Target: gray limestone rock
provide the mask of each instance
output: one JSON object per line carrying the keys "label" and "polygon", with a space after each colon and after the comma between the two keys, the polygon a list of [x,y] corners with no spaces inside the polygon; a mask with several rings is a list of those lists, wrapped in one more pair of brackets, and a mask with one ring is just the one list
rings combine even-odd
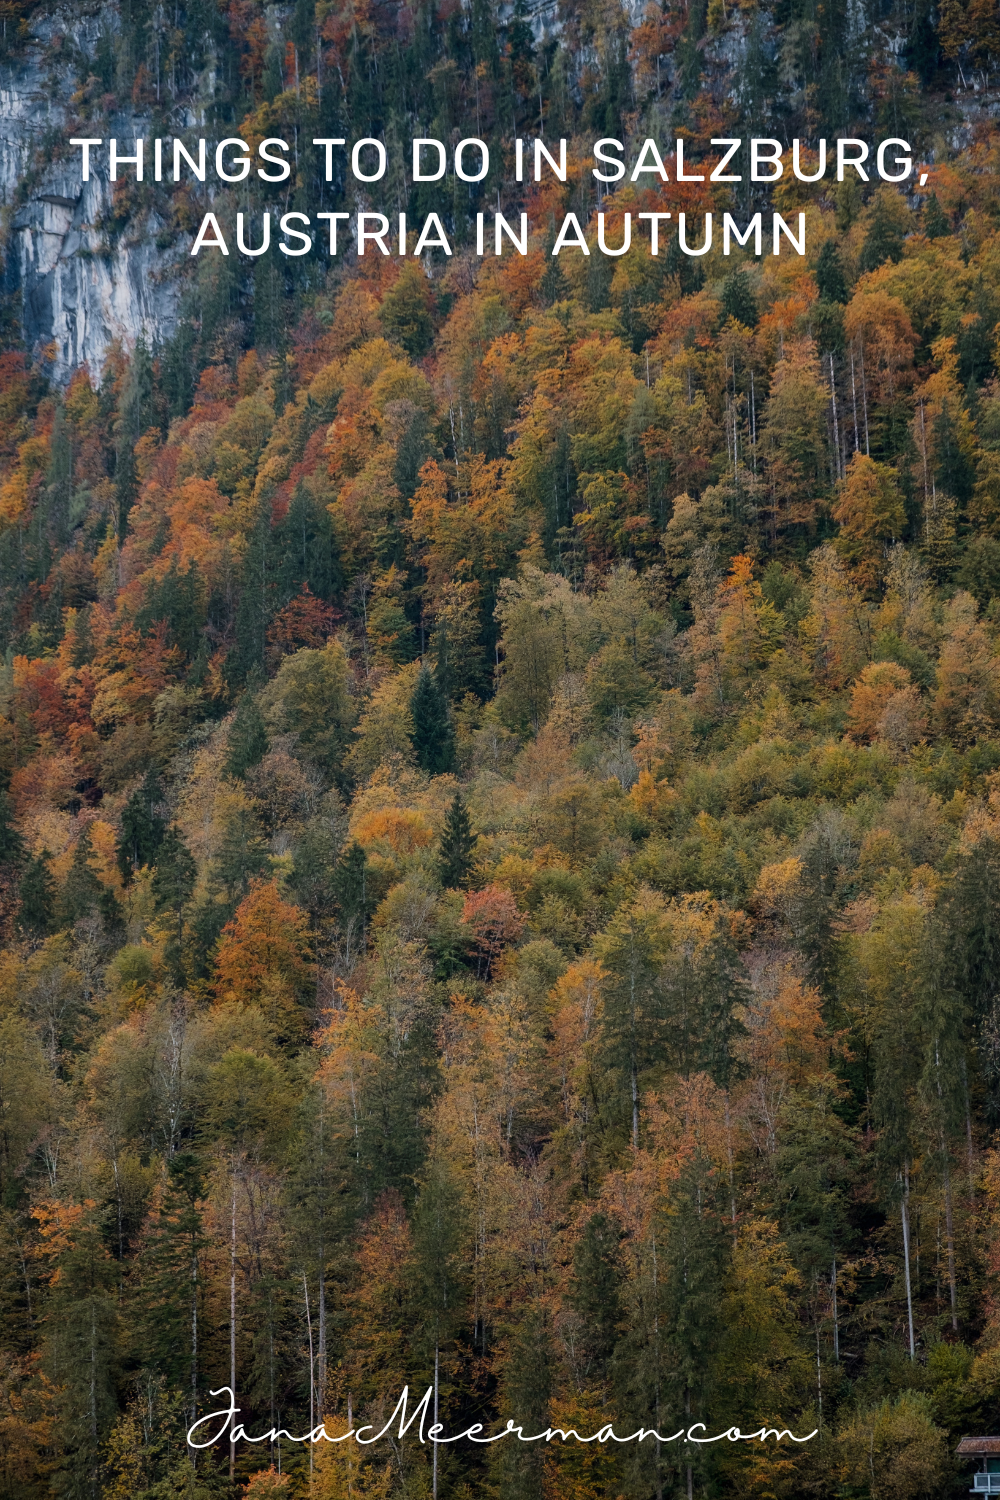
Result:
{"label": "gray limestone rock", "polygon": [[[117,136],[128,151],[135,137],[149,134],[147,119],[119,115],[108,125],[84,129],[71,98],[78,85],[69,54],[93,55],[102,25],[115,25],[115,12],[59,7],[33,19],[29,46],[0,65],[0,204],[7,227],[8,287],[13,281],[21,296],[23,336],[33,355],[49,349],[53,376],[62,384],[83,364],[98,380],[109,345],[118,340],[128,350],[142,333],[149,343],[169,337],[175,329],[180,288],[178,270],[184,251],[180,244],[162,250],[156,246],[157,219],[144,218],[111,241],[98,225],[111,204],[112,190],[105,173],[92,173],[88,184],[81,181],[81,151],[67,146],[70,135]],[[65,43],[57,49],[51,44],[59,36]]]}

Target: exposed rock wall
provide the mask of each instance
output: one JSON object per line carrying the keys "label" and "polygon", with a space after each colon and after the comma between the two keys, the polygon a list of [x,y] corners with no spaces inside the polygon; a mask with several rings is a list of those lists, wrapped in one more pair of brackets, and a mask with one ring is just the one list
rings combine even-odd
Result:
{"label": "exposed rock wall", "polygon": [[120,116],[103,129],[81,131],[71,100],[78,85],[72,55],[93,56],[102,25],[116,24],[114,12],[82,14],[68,7],[40,16],[33,23],[31,44],[11,61],[0,64],[0,205],[3,209],[11,280],[20,288],[24,340],[34,353],[52,345],[54,376],[62,383],[83,363],[99,378],[108,346],[117,339],[130,348],[142,332],[150,342],[170,336],[175,327],[179,294],[178,249],[160,250],[155,245],[155,225],[144,224],[141,234],[130,228],[112,245],[95,226],[111,202],[111,186],[93,173],[88,184],[81,181],[79,149],[63,151],[58,144],[75,134],[117,135],[127,150],[136,135],[149,134],[147,120]]}

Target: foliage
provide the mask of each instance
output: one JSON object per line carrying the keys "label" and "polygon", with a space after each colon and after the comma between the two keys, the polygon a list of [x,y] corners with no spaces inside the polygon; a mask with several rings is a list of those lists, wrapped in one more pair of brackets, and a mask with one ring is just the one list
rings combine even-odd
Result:
{"label": "foliage", "polygon": [[[988,119],[958,132],[955,91],[992,84],[999,42],[989,6],[917,4],[857,33],[845,7],[588,9],[541,38],[525,6],[374,10],[236,0],[229,7],[129,8],[117,35],[62,45],[89,115],[209,119],[227,132],[299,142],[292,182],[247,182],[244,213],[354,202],[339,165],[327,184],[309,140],[477,130],[504,167],[511,138],[643,140],[675,129],[702,177],[721,137],[907,134],[935,158],[915,199],[874,180],[722,184],[621,185],[598,198],[588,173],[533,184],[529,253],[474,254],[476,213],[514,210],[506,181],[464,185],[445,213],[454,254],[409,261],[351,249],[324,264],[199,256],[172,340],[124,351],[60,389],[13,343],[0,363],[0,1496],[428,1495],[434,1483],[426,1444],[319,1445],[312,1463],[284,1440],[186,1460],[182,1432],[231,1375],[251,1434],[385,1422],[401,1390],[436,1384],[443,1426],[673,1432],[684,1421],[822,1432],[814,1444],[442,1446],[441,1495],[951,1495],[957,1437],[989,1426],[997,1401],[1000,1063],[1000,467],[998,137]],[[673,233],[614,258],[550,252],[560,214],[577,212],[589,240],[666,204],[676,214],[805,213],[807,255],[681,255]],[[391,190],[412,225],[442,199],[402,179]],[[185,181],[157,233],[187,233],[199,199]],[[118,204],[114,232],[133,233],[153,199]]]}

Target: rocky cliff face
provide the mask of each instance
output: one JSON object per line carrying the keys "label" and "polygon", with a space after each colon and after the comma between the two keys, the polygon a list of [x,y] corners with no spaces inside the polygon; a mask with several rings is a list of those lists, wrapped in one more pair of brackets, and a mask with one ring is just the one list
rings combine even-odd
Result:
{"label": "rocky cliff face", "polygon": [[117,24],[111,11],[83,13],[71,8],[60,8],[33,19],[31,43],[12,60],[0,65],[0,198],[6,230],[9,279],[17,284],[21,299],[23,336],[32,353],[50,347],[54,377],[63,384],[77,367],[86,364],[95,379],[99,377],[108,346],[117,339],[130,348],[142,333],[149,342],[168,337],[175,328],[179,290],[176,272],[180,250],[157,250],[155,221],[134,232],[130,227],[112,244],[96,225],[111,204],[111,186],[93,174],[88,184],[81,181],[80,150],[64,146],[70,135],[116,136],[130,144],[136,135],[148,134],[148,122],[134,116],[117,116],[108,126],[80,129],[80,118],[71,101],[78,84],[74,58],[93,56],[103,27]]}

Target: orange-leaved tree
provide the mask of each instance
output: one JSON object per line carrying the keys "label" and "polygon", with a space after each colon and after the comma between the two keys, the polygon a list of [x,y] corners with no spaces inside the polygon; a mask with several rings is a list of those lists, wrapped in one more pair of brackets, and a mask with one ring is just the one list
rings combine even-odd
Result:
{"label": "orange-leaved tree", "polygon": [[311,984],[312,972],[306,914],[301,909],[282,900],[275,883],[255,880],[231,921],[224,928],[216,960],[215,993],[219,1001],[254,1003],[291,1015]]}

